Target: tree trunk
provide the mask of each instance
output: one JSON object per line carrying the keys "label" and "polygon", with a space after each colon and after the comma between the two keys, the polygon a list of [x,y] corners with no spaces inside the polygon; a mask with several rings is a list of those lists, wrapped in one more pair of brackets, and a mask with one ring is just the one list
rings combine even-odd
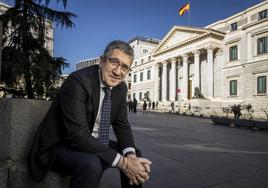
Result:
{"label": "tree trunk", "polygon": [[24,74],[26,86],[26,92],[29,99],[33,99],[34,97],[32,85],[30,70],[30,57],[28,51],[30,49],[26,48],[28,47],[27,42],[27,32],[31,31],[30,30],[30,28],[28,24],[28,3],[32,1],[30,0],[21,0],[25,2],[23,2],[23,16],[25,20],[27,25],[26,25],[25,29],[22,34],[23,35],[22,45],[22,49],[23,53],[25,56],[25,60],[27,61],[23,62],[26,64],[26,68],[24,72],[25,72]]}
{"label": "tree trunk", "polygon": [[26,70],[25,75],[26,90],[27,95],[28,99],[34,99],[33,89],[32,87],[32,83],[31,79],[30,72]]}

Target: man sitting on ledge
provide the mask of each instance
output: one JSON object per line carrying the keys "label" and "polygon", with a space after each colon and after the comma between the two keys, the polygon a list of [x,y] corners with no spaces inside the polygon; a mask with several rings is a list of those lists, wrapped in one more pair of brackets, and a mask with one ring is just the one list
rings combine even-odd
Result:
{"label": "man sitting on ledge", "polygon": [[[59,91],[48,112],[41,123],[36,133],[31,151],[29,157],[29,171],[31,176],[34,181],[39,182],[44,178],[49,170],[71,175],[70,188],[97,188],[104,171],[110,167],[114,167],[120,170],[122,188],[135,187],[142,187],[142,183],[149,179],[149,175],[151,162],[147,159],[141,157],[141,153],[135,146],[131,128],[128,121],[126,99],[127,89],[126,85],[123,81],[130,69],[134,56],[133,51],[129,44],[122,41],[112,41],[106,48],[100,61],[100,65],[96,65],[79,70],[71,74],[63,84]],[[109,140],[110,124],[117,138],[117,142]]]}

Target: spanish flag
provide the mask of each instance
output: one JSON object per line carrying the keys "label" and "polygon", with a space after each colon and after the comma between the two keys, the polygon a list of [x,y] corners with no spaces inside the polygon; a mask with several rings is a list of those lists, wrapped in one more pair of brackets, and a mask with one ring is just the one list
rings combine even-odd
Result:
{"label": "spanish flag", "polygon": [[183,7],[179,9],[179,15],[181,16],[187,11],[190,9],[190,5],[188,2],[187,4],[183,6]]}

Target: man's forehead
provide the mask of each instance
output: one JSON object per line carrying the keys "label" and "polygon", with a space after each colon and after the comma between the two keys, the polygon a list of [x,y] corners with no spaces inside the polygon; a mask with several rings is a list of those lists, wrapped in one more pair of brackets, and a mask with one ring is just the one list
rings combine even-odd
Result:
{"label": "man's forehead", "polygon": [[113,49],[112,54],[111,52],[111,57],[115,57],[119,60],[124,62],[125,63],[132,63],[133,59],[132,61],[132,57],[123,51],[119,49]]}
{"label": "man's forehead", "polygon": [[122,54],[126,56],[130,56],[122,50],[117,48],[116,48],[114,49],[113,49],[111,54]]}

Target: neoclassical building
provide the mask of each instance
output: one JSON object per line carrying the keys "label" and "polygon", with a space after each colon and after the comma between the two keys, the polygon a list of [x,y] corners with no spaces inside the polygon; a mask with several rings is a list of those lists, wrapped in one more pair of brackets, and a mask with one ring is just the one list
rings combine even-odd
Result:
{"label": "neoclassical building", "polygon": [[77,70],[88,67],[92,65],[99,64],[100,60],[100,57],[94,57],[96,58],[87,59],[79,61],[76,63],[76,70]]}
{"label": "neoclassical building", "polygon": [[139,101],[145,98],[148,100],[152,100],[154,97],[154,91],[153,89],[155,84],[155,80],[153,79],[155,72],[153,69],[154,62],[153,60],[152,53],[153,51],[159,43],[160,41],[156,39],[152,39],[144,37],[134,37],[134,38],[129,41],[129,42],[132,47],[134,51],[135,57],[132,67],[133,70],[129,76],[130,78],[131,83],[131,87],[129,89],[132,96],[132,99],[136,98]]}
{"label": "neoclassical building", "polygon": [[[159,44],[155,44],[155,48],[142,56],[135,59],[138,62],[133,64],[131,96],[139,100],[147,99],[160,102],[160,108],[167,108],[172,101],[175,101],[176,107],[183,111],[188,109],[189,106],[196,111],[201,110],[207,113],[222,113],[222,107],[234,104],[246,104],[248,103],[252,105],[256,116],[265,116],[261,109],[268,108],[268,85],[267,81],[268,73],[268,17],[267,13],[268,5],[268,1],[265,1],[225,19],[209,25],[203,28],[184,26],[173,26],[171,30],[166,34]],[[195,99],[195,87],[196,87],[206,99]],[[144,44],[140,44],[142,50]]]}

